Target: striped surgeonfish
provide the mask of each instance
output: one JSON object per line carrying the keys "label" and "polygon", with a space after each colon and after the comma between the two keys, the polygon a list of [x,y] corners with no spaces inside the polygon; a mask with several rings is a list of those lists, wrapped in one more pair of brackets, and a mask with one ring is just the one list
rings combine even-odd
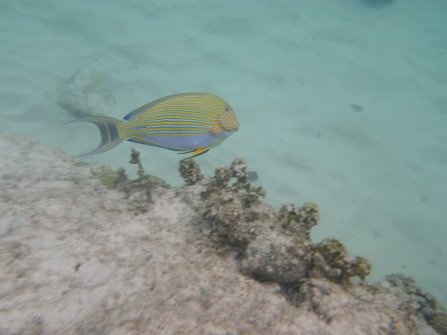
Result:
{"label": "striped surgeonfish", "polygon": [[149,103],[131,112],[124,117],[124,121],[105,116],[90,116],[81,118],[75,121],[85,121],[93,123],[99,128],[101,135],[101,143],[96,149],[80,156],[102,153],[113,148],[124,140],[168,149],[185,153],[192,153],[192,157],[202,154],[220,143],[233,133],[238,130],[239,124],[234,111],[230,105],[222,99],[214,95],[206,93],[183,93],[165,97]]}

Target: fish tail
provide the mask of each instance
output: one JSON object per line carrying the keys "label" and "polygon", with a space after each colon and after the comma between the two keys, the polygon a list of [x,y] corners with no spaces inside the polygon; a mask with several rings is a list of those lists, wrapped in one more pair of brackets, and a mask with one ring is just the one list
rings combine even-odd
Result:
{"label": "fish tail", "polygon": [[97,126],[100,132],[101,136],[101,142],[97,148],[91,151],[84,154],[79,155],[78,157],[88,156],[89,155],[98,154],[109,150],[113,148],[119,144],[126,139],[123,135],[122,127],[123,121],[113,118],[105,116],[87,116],[73,121],[83,121],[92,123]]}

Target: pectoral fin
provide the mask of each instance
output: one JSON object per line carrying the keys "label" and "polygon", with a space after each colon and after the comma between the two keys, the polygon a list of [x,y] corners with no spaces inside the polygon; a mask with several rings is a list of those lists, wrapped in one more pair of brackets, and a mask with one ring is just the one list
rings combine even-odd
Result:
{"label": "pectoral fin", "polygon": [[192,156],[191,157],[191,158],[194,157],[204,154],[209,151],[209,148],[207,147],[205,148],[201,148],[197,149],[194,151]]}

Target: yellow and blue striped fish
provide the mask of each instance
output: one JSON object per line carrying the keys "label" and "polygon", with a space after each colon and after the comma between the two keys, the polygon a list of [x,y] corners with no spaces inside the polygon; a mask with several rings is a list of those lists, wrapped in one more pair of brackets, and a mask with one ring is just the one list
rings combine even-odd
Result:
{"label": "yellow and blue striped fish", "polygon": [[81,156],[101,153],[113,148],[124,140],[163,148],[184,153],[192,153],[192,157],[202,154],[219,144],[239,128],[239,124],[234,111],[230,105],[222,99],[214,95],[206,93],[183,93],[165,97],[149,103],[131,112],[124,117],[124,121],[104,116],[94,116],[84,117],[75,121],[85,121],[93,123],[99,128],[101,135],[101,143],[96,149]]}

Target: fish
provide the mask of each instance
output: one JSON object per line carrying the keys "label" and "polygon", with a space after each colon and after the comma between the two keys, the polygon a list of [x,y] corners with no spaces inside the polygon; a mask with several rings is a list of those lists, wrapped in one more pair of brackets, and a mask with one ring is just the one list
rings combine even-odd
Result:
{"label": "fish", "polygon": [[198,93],[183,93],[167,96],[156,100],[142,106],[129,113],[121,120],[106,116],[90,116],[82,117],[72,121],[81,121],[93,123],[99,129],[101,136],[101,142],[97,148],[84,154],[79,155],[79,157],[102,153],[113,148],[122,142],[127,141],[163,148],[181,153],[191,153],[191,158],[205,153],[219,144],[239,129],[239,122],[233,109],[225,100],[213,94],[196,92]]}

